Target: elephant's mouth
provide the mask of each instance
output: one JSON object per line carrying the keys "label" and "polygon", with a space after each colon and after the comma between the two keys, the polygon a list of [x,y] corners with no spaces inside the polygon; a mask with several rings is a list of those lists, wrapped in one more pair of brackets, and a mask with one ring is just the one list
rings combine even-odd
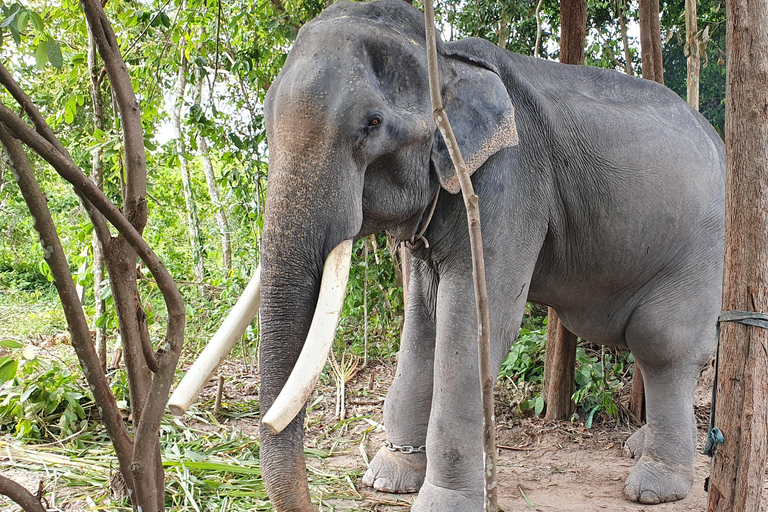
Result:
{"label": "elephant's mouth", "polygon": [[343,305],[350,267],[352,247],[352,240],[348,238],[335,247],[328,256],[324,266],[319,295],[311,325],[301,352],[288,379],[267,413],[262,418],[262,424],[275,433],[280,433],[299,413],[317,384],[332,345]]}

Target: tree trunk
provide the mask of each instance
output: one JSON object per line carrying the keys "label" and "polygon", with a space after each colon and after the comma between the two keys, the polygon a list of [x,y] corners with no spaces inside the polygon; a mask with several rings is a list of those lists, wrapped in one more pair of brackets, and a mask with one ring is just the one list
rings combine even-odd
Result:
{"label": "tree trunk", "polygon": [[633,364],[633,376],[629,399],[629,406],[630,412],[637,423],[642,423],[645,418],[645,408],[644,385],[644,381],[642,372],[637,364]]}
{"label": "tree trunk", "polygon": [[506,44],[509,37],[509,33],[508,16],[506,11],[502,11],[500,17],[498,35],[498,46],[503,49],[506,49]]}
{"label": "tree trunk", "polygon": [[572,400],[572,396],[575,390],[575,364],[577,341],[577,336],[566,329],[562,324],[553,308],[549,308],[548,315],[548,332],[546,346],[545,373],[544,384],[547,408],[545,418],[549,420],[556,420],[567,419],[574,413],[574,404]]}
{"label": "tree trunk", "polygon": [[203,256],[203,248],[199,228],[199,221],[186,155],[186,147],[181,126],[181,114],[185,90],[187,83],[187,76],[188,62],[183,48],[180,52],[181,63],[178,70],[176,83],[174,91],[174,106],[171,112],[171,123],[175,133],[177,154],[179,158],[179,166],[184,197],[187,208],[188,229],[192,251],[195,275],[198,282],[202,283],[205,277],[205,272]]}
{"label": "tree trunk", "polygon": [[[659,0],[639,0],[639,16],[641,47],[642,69],[643,78],[664,84],[659,13]],[[630,396],[630,409],[637,420],[641,422],[644,418],[644,388],[641,371],[637,364],[634,364],[633,381]]]}
{"label": "tree trunk", "polygon": [[586,0],[561,0],[560,8],[561,18],[560,62],[567,64],[583,65],[585,60],[585,38],[587,19],[587,4]]}
{"label": "tree trunk", "polygon": [[[221,201],[216,180],[213,166],[209,152],[206,139],[201,132],[198,132],[196,139],[198,148],[198,153],[202,162],[202,166],[215,215],[217,226],[221,235],[223,267],[228,275],[232,266],[231,244],[230,229],[227,216]],[[203,77],[201,73],[196,86],[196,100],[200,105],[202,93]]]}
{"label": "tree trunk", "polygon": [[[572,400],[575,386],[575,360],[577,336],[567,330],[560,322],[554,309],[550,307],[548,311],[548,330],[546,347],[544,393],[547,405],[546,419],[568,419],[574,411]],[[587,19],[587,0],[561,0],[560,8],[561,14],[560,63],[583,66],[585,58],[585,39]]]}
{"label": "tree trunk", "polygon": [[534,14],[535,16],[537,30],[536,31],[536,36],[534,50],[534,57],[539,58],[540,54],[541,39],[542,33],[541,10],[543,4],[543,0],[539,0],[536,6]]}
{"label": "tree trunk", "polygon": [[699,105],[700,59],[698,40],[697,5],[696,0],[685,0],[686,39],[685,50],[687,57],[687,101],[692,108],[699,110]]}
{"label": "tree trunk", "polygon": [[[730,0],[727,4],[727,39],[726,152],[726,228],[723,309],[768,313],[768,214],[768,151],[768,57],[764,51],[768,46],[768,3],[743,0]],[[730,322],[721,325],[717,390],[717,424],[726,440],[713,457],[709,488],[709,512],[757,512],[760,506],[768,445],[768,330]]]}
{"label": "tree trunk", "polygon": [[617,0],[617,10],[620,26],[623,50],[625,61],[625,72],[627,75],[634,76],[634,72],[632,64],[632,56],[628,40],[628,35],[626,21],[626,17],[624,0]]}
{"label": "tree trunk", "polygon": [[641,48],[642,66],[642,74],[643,78],[664,84],[663,71],[663,61],[662,56],[659,11],[659,0],[639,0],[639,17]]}
{"label": "tree trunk", "polygon": [[[103,247],[97,231],[94,231],[92,241],[95,309],[94,313],[95,347],[102,366],[102,370],[106,372],[107,358],[107,348],[106,327],[103,323],[99,326],[95,324],[105,313],[105,301],[101,299],[102,287],[105,277]],[[90,26],[86,23],[88,34],[88,65],[90,74],[94,129],[104,131],[103,105],[100,87],[100,70],[97,64],[97,53],[96,44]],[[97,145],[92,151],[92,165],[91,178],[99,189],[103,189],[103,149],[101,145]]]}

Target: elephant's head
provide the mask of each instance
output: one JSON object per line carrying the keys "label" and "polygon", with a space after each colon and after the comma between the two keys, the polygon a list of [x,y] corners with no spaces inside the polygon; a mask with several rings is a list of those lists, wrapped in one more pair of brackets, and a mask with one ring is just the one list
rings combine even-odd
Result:
{"label": "elephant's head", "polygon": [[[298,397],[299,411],[288,411],[287,427],[270,428],[265,418],[261,431],[262,476],[276,510],[311,511],[303,454],[304,403],[318,375],[297,375],[300,390],[284,387],[304,346],[317,302],[324,263],[331,250],[343,241],[386,229],[403,240],[411,237],[440,186],[452,193],[458,192],[457,181],[444,144],[433,123],[428,89],[423,15],[401,0],[389,0],[378,3],[336,3],[301,29],[282,72],[270,88],[265,103],[270,165],[262,255],[261,411],[265,416],[284,417],[287,411],[270,409],[281,391],[285,397]],[[439,42],[443,97],[470,170],[475,171],[493,152],[516,141],[513,110],[506,91],[492,64],[453,52]],[[328,355],[307,341],[302,358],[313,356],[323,362]]]}

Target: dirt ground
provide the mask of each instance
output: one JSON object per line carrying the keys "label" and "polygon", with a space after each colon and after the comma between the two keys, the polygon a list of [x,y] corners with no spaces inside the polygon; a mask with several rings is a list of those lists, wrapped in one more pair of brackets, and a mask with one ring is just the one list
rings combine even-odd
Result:
{"label": "dirt ground", "polygon": [[[688,497],[679,502],[655,505],[642,505],[625,500],[622,495],[624,482],[635,462],[621,455],[623,443],[637,427],[612,423],[598,423],[587,430],[582,422],[547,422],[538,418],[520,416],[500,405],[497,398],[497,444],[499,451],[500,506],[504,511],[579,512],[597,511],[626,512],[652,511],[657,512],[701,512],[707,509],[707,497],[703,483],[709,472],[709,458],[698,453],[695,460],[696,473],[693,489]],[[332,451],[335,455],[322,460],[310,458],[309,465],[320,473],[353,474],[346,492],[360,493],[361,501],[328,499],[326,503],[337,510],[363,510],[391,512],[408,510],[415,496],[381,493],[362,486],[361,479],[369,460],[374,456],[385,438],[382,422],[381,405],[394,373],[394,364],[378,362],[356,376],[347,386],[347,418],[356,418],[341,426],[335,418],[334,385],[325,383],[309,402],[314,404],[308,414],[306,438],[308,446]],[[699,426],[699,451],[703,445],[709,404],[711,372],[704,372],[697,390],[696,409]],[[240,383],[226,392],[234,398],[242,389],[255,393],[257,378],[243,376],[233,380]],[[232,422],[254,435],[257,430],[257,421],[250,419]],[[766,479],[762,510],[768,511],[768,477]]]}
{"label": "dirt ground", "polygon": [[[693,489],[687,498],[679,502],[649,506],[629,502],[622,497],[623,484],[635,462],[622,456],[622,444],[637,427],[601,421],[587,430],[581,421],[548,422],[539,418],[522,416],[509,403],[508,390],[497,389],[497,446],[499,450],[499,505],[503,511],[578,512],[604,511],[617,512],[704,512],[708,505],[703,483],[709,472],[709,459],[697,453],[695,461],[696,471]],[[381,446],[385,436],[382,420],[382,403],[394,374],[394,362],[375,362],[348,382],[346,395],[347,421],[335,419],[335,386],[329,381],[323,382],[311,398],[307,417],[306,444],[308,448],[318,448],[331,455],[324,458],[309,457],[310,475],[342,475],[337,481],[346,482],[337,490],[316,490],[312,494],[324,493],[321,510],[344,510],[390,512],[408,511],[416,494],[404,495],[381,493],[362,486],[361,479],[369,461]],[[224,409],[241,411],[258,398],[258,377],[252,365],[229,359],[221,369],[227,380],[224,391]],[[709,387],[712,372],[705,372],[697,389],[696,412],[699,425],[699,450],[703,443],[709,405]],[[258,416],[250,415],[237,419],[220,418],[222,423],[254,436],[258,436]],[[35,490],[41,475],[14,470],[1,462],[3,472]],[[215,390],[211,383],[201,394],[202,408],[207,409]],[[766,478],[762,510],[768,512],[768,478]],[[185,422],[195,423],[188,416]],[[205,428],[216,428],[209,424]]]}

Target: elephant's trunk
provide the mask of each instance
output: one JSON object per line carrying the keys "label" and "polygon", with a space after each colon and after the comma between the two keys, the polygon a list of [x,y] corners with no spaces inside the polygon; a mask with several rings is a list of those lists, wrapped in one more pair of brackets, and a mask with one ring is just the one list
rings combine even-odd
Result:
{"label": "elephant's trunk", "polygon": [[[344,201],[346,195],[338,192],[342,188],[331,180],[323,180],[298,167],[271,166],[262,250],[262,283],[260,360],[261,376],[260,405],[262,419],[269,422],[270,410],[294,369],[308,335],[318,299],[324,264],[331,250],[344,240],[352,237],[360,229],[361,217],[351,200]],[[280,433],[263,423],[260,430],[260,455],[263,479],[274,510],[281,512],[307,512],[312,510],[307,483],[307,475],[303,452],[303,436],[306,397],[317,380],[310,376],[311,387],[304,384],[304,394],[293,401],[294,409],[287,413],[290,421]],[[324,362],[327,350],[323,353],[315,353]],[[329,190],[335,184],[335,190]]]}

